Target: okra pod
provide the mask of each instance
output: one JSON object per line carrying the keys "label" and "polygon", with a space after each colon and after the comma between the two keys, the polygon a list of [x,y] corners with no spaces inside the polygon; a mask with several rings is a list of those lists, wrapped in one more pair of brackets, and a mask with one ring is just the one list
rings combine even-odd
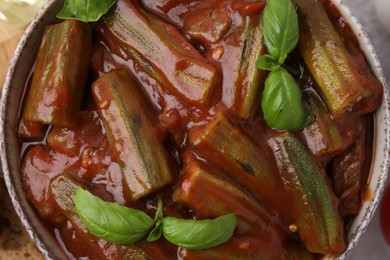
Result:
{"label": "okra pod", "polygon": [[138,83],[124,70],[109,72],[94,82],[92,86],[93,96],[101,118],[105,127],[108,140],[117,162],[121,166],[124,177],[128,187],[132,194],[132,199],[136,200],[164,186],[173,180],[169,162],[169,156],[163,144],[163,140],[160,140],[162,135],[161,131],[155,123],[157,116],[149,102],[139,88]]}
{"label": "okra pod", "polygon": [[283,229],[281,224],[273,219],[270,213],[251,196],[227,179],[220,176],[211,168],[200,162],[194,161],[185,166],[185,172],[175,195],[175,199],[191,207],[202,218],[215,218],[230,213],[234,213],[240,220],[244,221],[250,225],[252,231],[261,233],[263,238],[269,241],[281,240],[278,243],[286,238],[287,232]]}
{"label": "okra pod", "polygon": [[53,125],[66,126],[71,126],[74,122],[75,116],[80,108],[84,91],[84,85],[87,78],[92,50],[92,38],[90,25],[74,20],[65,20],[59,23],[47,26],[45,30],[39,50],[37,58],[31,86],[27,98],[26,104],[25,119],[29,121],[35,121]]}
{"label": "okra pod", "polygon": [[370,119],[362,117],[356,125],[357,134],[351,147],[347,149],[344,153],[334,159],[331,163],[331,176],[335,194],[339,197],[340,203],[339,209],[342,216],[348,216],[357,214],[361,207],[362,201],[363,199],[361,195],[365,186],[367,178],[368,178],[367,173],[371,164],[371,153],[372,133],[369,128]]}
{"label": "okra pod", "polygon": [[330,159],[344,151],[349,146],[352,141],[352,136],[345,134],[336,121],[331,116],[326,106],[315,92],[311,90],[303,91],[303,100],[307,107],[307,110],[310,114],[312,118],[311,122],[303,129],[302,133],[309,149],[313,155],[324,160],[324,164],[328,163]]}
{"label": "okra pod", "polygon": [[99,147],[99,146],[104,138],[103,130],[100,122],[98,113],[95,111],[82,111],[77,113],[74,126],[67,127],[63,127],[55,126],[51,128],[47,136],[46,140],[49,147],[55,151],[66,154],[71,157],[77,156],[83,151],[85,147]]}
{"label": "okra pod", "polygon": [[184,250],[186,251],[179,250],[178,253],[180,259],[187,259],[206,260],[215,259],[238,260],[251,260],[256,259],[261,260],[278,259],[301,260],[313,260],[315,259],[314,255],[305,248],[290,242],[282,247],[276,247],[270,250],[267,250],[263,248],[261,235],[255,234],[237,234],[224,244],[217,247],[206,250]]}
{"label": "okra pod", "polygon": [[298,7],[300,30],[300,38],[298,46],[300,52],[309,70],[317,83],[319,92],[327,105],[331,114],[336,118],[340,118],[345,112],[354,111],[359,114],[371,112],[379,105],[382,99],[383,89],[380,83],[373,75],[360,50],[349,52],[332,23],[321,1],[303,0],[292,0]]}
{"label": "okra pod", "polygon": [[296,227],[299,235],[309,251],[326,255],[341,253],[345,248],[345,244],[343,228],[343,223],[337,211],[336,198],[332,190],[328,187],[323,174],[309,154],[304,146],[299,140],[288,133],[284,133],[270,139],[270,144],[273,149],[283,183],[288,184],[287,191],[294,209],[290,213]]}
{"label": "okra pod", "polygon": [[212,89],[218,80],[217,69],[206,60],[180,33],[175,27],[143,10],[133,1],[128,0],[118,2],[114,9],[99,22],[99,30],[103,39],[111,51],[126,60],[131,59],[139,66],[137,68],[150,76],[160,84],[162,88],[191,102],[198,104],[203,104],[207,99]]}
{"label": "okra pod", "polygon": [[22,118],[19,119],[17,133],[18,138],[25,141],[38,141],[43,140],[47,127],[48,126],[40,122],[36,122],[27,120],[22,117]]}
{"label": "okra pod", "polygon": [[190,141],[193,151],[212,165],[220,169],[225,175],[241,184],[258,199],[267,203],[275,204],[274,190],[281,190],[281,180],[277,180],[271,169],[267,154],[272,151],[267,151],[268,147],[260,147],[246,134],[240,128],[235,126],[223,113],[218,112],[210,123],[204,128],[190,133]]}
{"label": "okra pod", "polygon": [[67,218],[71,223],[76,232],[90,247],[90,249],[98,255],[100,259],[149,259],[145,251],[133,244],[121,245],[115,244],[111,244],[103,240],[96,237],[88,231],[77,214],[75,207],[75,197],[78,183],[72,179],[67,172],[53,180],[50,186],[51,192],[59,209]]}
{"label": "okra pod", "polygon": [[252,118],[258,110],[261,98],[261,91],[264,84],[267,72],[258,70],[255,65],[255,61],[266,52],[266,50],[263,39],[263,17],[261,12],[244,18],[243,24],[241,30],[240,36],[235,35],[231,35],[235,41],[239,38],[238,46],[234,46],[227,48],[219,61],[222,67],[224,77],[222,99],[223,103],[232,111],[234,115],[240,118],[247,119]]}

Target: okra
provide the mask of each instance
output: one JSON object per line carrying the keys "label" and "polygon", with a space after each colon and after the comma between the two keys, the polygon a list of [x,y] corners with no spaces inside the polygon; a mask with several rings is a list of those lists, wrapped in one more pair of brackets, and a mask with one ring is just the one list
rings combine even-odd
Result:
{"label": "okra", "polygon": [[220,169],[225,175],[241,184],[257,198],[265,202],[270,202],[272,205],[275,200],[274,191],[281,189],[281,180],[277,180],[270,167],[267,153],[272,152],[267,150],[267,147],[260,147],[246,134],[240,128],[235,126],[223,113],[219,112],[214,116],[216,117],[202,129],[190,133],[190,141],[194,152],[212,165]]}
{"label": "okra", "polygon": [[198,104],[203,104],[207,99],[218,79],[217,71],[180,33],[175,27],[144,11],[134,1],[127,0],[119,2],[110,13],[103,18],[99,24],[99,30],[103,39],[111,51],[126,60],[132,59],[138,65],[137,69],[149,75],[160,84],[162,88],[191,102]]}
{"label": "okra", "polygon": [[284,133],[270,139],[270,144],[273,149],[283,183],[288,186],[287,190],[293,209],[290,213],[296,227],[299,235],[309,251],[322,254],[337,254],[342,252],[345,248],[345,243],[343,229],[343,223],[337,211],[336,198],[332,191],[327,184],[323,174],[309,154],[304,146],[299,140],[288,133]]}
{"label": "okra", "polygon": [[335,193],[339,197],[340,203],[340,213],[343,216],[348,216],[357,214],[361,207],[362,199],[361,195],[368,177],[367,173],[371,164],[371,156],[370,149],[371,151],[372,134],[367,124],[371,121],[364,117],[359,120],[360,121],[356,124],[357,134],[351,147],[342,154],[334,159],[331,163],[331,177]]}
{"label": "okra", "polygon": [[100,259],[149,259],[145,251],[133,244],[121,245],[109,243],[96,237],[88,231],[77,214],[75,207],[75,197],[77,188],[79,184],[69,176],[70,173],[65,173],[53,180],[50,186],[50,190],[59,209],[67,218],[71,223],[76,232],[90,247],[90,249],[98,255]]}
{"label": "okra", "polygon": [[74,20],[65,20],[62,22],[47,26],[45,30],[39,50],[37,58],[31,86],[27,98],[26,109],[24,118],[29,121],[35,121],[53,125],[64,126],[71,126],[74,122],[75,116],[80,108],[84,91],[84,85],[87,78],[92,50],[92,35],[90,25]]}
{"label": "okra", "polygon": [[106,130],[108,140],[117,162],[121,167],[127,185],[132,194],[132,199],[136,200],[164,186],[173,180],[169,162],[169,156],[162,142],[161,138],[162,134],[155,122],[158,120],[157,115],[149,102],[141,91],[136,81],[124,70],[109,72],[94,82],[92,86],[93,97]]}
{"label": "okra", "polygon": [[22,117],[22,118],[19,119],[17,133],[18,138],[22,140],[29,141],[38,141],[43,140],[47,127],[48,126],[40,122],[35,122],[27,120]]}
{"label": "okra", "polygon": [[49,147],[55,151],[66,154],[71,157],[77,156],[83,151],[86,146],[91,148],[99,146],[104,138],[103,130],[100,122],[98,113],[95,111],[82,111],[77,113],[74,126],[68,127],[63,127],[55,126],[51,128],[47,136],[46,140]]}
{"label": "okra", "polygon": [[227,179],[217,175],[216,171],[202,163],[194,161],[185,166],[186,170],[175,195],[175,199],[189,206],[196,211],[197,214],[203,218],[215,218],[230,213],[235,213],[239,220],[244,221],[251,226],[252,231],[261,233],[263,238],[269,241],[271,237],[278,238],[279,243],[286,238],[287,232],[282,227],[281,223],[275,222],[272,218],[271,214],[250,195],[239,187]]}
{"label": "okra", "polygon": [[355,53],[349,52],[346,46],[333,25],[321,1],[303,0],[292,0],[298,7],[300,30],[300,38],[298,46],[300,52],[309,70],[317,83],[319,92],[327,105],[332,115],[337,119],[347,112],[354,111],[359,114],[371,112],[378,106],[381,101],[383,93],[383,89],[380,83],[373,75],[365,61],[364,57],[360,50],[354,51]]}
{"label": "okra", "polygon": [[181,249],[177,252],[181,259],[192,259],[203,260],[216,259],[239,260],[251,260],[256,259],[260,260],[277,259],[304,260],[314,260],[315,256],[305,248],[290,242],[272,247],[267,249],[267,243],[271,241],[264,242],[261,237],[262,236],[257,234],[255,235],[238,234],[234,236],[226,243],[217,247],[206,250],[186,250],[184,253]]}
{"label": "okra", "polygon": [[306,141],[308,147],[312,154],[319,158],[323,158],[327,162],[336,155],[340,154],[352,142],[351,138],[345,134],[330,114],[326,106],[315,92],[311,90],[303,91],[303,99],[312,118],[311,122],[303,129],[302,133]]}
{"label": "okra", "polygon": [[[263,17],[261,13],[245,17],[241,31],[241,35],[238,37],[239,41],[238,45],[227,49],[220,61],[224,75],[222,100],[227,107],[232,111],[234,115],[240,118],[247,119],[252,118],[258,110],[261,98],[261,91],[265,81],[266,75],[266,71],[259,71],[255,65],[255,61],[266,52],[266,50],[263,39]],[[231,35],[232,36],[236,41],[237,35]]]}

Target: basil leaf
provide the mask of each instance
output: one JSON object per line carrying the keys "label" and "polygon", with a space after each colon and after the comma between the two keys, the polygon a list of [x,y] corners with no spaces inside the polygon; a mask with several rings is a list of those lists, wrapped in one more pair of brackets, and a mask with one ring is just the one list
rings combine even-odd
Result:
{"label": "basil leaf", "polygon": [[162,200],[160,196],[156,196],[158,197],[158,201],[157,208],[154,219],[155,223],[156,222],[155,226],[148,236],[147,241],[150,242],[157,240],[161,237],[162,232],[162,228],[163,210],[163,204]]}
{"label": "basil leaf", "polygon": [[121,244],[133,243],[141,239],[147,235],[154,225],[155,221],[146,214],[144,212],[126,207],[115,203],[106,202],[79,187],[76,192],[75,207],[77,213],[88,230],[96,236],[110,242]]}
{"label": "basil leaf", "polygon": [[207,249],[222,244],[231,238],[236,226],[236,216],[233,214],[227,214],[212,220],[202,220],[182,219],[178,219],[171,217],[163,217],[162,229],[164,237],[170,242],[180,247],[188,249]]}
{"label": "basil leaf", "polygon": [[309,118],[304,109],[301,98],[302,98],[302,94],[294,78],[283,68],[274,71],[269,74],[266,80],[262,100],[262,108],[266,122],[269,126],[278,130],[285,130],[294,131],[301,130],[309,122]]}
{"label": "basil leaf", "polygon": [[265,43],[270,54],[279,60],[279,64],[283,64],[286,57],[296,46],[299,40],[298,17],[293,5],[290,0],[267,0],[266,6],[264,12],[264,37]]}
{"label": "basil leaf", "polygon": [[162,231],[162,220],[158,219],[156,223],[154,228],[153,229],[149,234],[147,240],[148,242],[152,242],[159,239],[161,237]]}
{"label": "basil leaf", "polygon": [[101,16],[108,12],[108,11],[118,0],[65,0],[64,6],[61,10],[57,15],[57,18],[64,19],[73,19],[78,20],[84,22],[94,22],[99,20]]}
{"label": "basil leaf", "polygon": [[278,60],[272,56],[267,54],[265,54],[257,59],[255,63],[255,64],[258,69],[265,70],[273,71],[278,69],[279,67],[280,69],[281,64],[279,64]]}

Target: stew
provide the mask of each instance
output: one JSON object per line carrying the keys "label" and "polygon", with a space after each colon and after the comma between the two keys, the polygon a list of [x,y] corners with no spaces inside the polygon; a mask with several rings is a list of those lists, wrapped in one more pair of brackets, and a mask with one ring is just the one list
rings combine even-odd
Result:
{"label": "stew", "polygon": [[[372,73],[349,26],[329,0],[287,0],[294,7],[286,10],[293,20],[296,9],[299,38],[286,53],[277,53],[271,45],[268,33],[272,0],[179,0],[119,0],[98,21],[87,23],[72,19],[60,20],[46,27],[31,78],[28,82],[17,131],[22,147],[21,178],[27,197],[69,258],[114,259],[248,259],[270,258],[311,259],[323,255],[336,256],[346,249],[346,233],[352,220],[361,207],[372,156],[373,113],[382,101],[383,87]],[[273,120],[296,120],[278,116],[282,111],[294,115],[297,104],[301,106],[301,128],[287,131],[268,124]],[[92,222],[104,231],[96,231],[87,224],[89,207],[99,213]],[[122,239],[111,232],[121,232],[121,221],[131,232]],[[269,71],[255,67],[259,59],[269,62]],[[76,205],[83,193],[80,188],[89,192],[87,203]],[[232,234],[226,237],[223,233],[228,225]],[[298,88],[293,90],[284,84],[297,84]],[[286,102],[292,102],[291,111],[286,111]],[[205,248],[208,238],[211,246]]]}

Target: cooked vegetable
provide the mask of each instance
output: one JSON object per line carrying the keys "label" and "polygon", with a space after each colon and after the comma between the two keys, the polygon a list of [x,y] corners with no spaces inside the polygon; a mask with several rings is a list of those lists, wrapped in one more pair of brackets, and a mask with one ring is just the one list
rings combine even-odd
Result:
{"label": "cooked vegetable", "polygon": [[334,203],[335,197],[333,193],[327,185],[323,175],[313,159],[310,156],[301,142],[290,134],[286,133],[275,137],[270,141],[278,164],[280,174],[285,184],[288,184],[288,193],[291,201],[294,205],[294,209],[291,215],[294,220],[298,230],[299,235],[309,251],[316,253],[327,254],[340,254],[345,248],[345,241],[342,222],[337,212],[336,204]]}
{"label": "cooked vegetable", "polygon": [[240,58],[238,66],[233,73],[237,73],[234,83],[234,104],[232,108],[232,113],[240,118],[247,119],[253,118],[258,110],[261,94],[261,90],[263,86],[265,78],[265,73],[260,72],[256,69],[255,62],[266,50],[264,46],[262,15],[259,13],[245,19],[245,25],[243,31],[242,43],[240,51]]}
{"label": "cooked vegetable", "polygon": [[[103,217],[107,217],[107,215],[101,215],[101,213],[106,214],[106,212],[98,208],[103,204],[96,197],[92,196],[85,192],[80,192],[78,197],[79,209],[75,205],[77,199],[76,196],[76,191],[78,190],[78,186],[74,180],[67,173],[54,179],[50,186],[54,198],[59,207],[60,211],[66,216],[71,223],[77,234],[84,239],[89,246],[100,258],[119,259],[127,258],[134,259],[149,259],[145,251],[133,244],[125,245],[121,245],[109,244],[103,240],[99,240],[88,231],[87,227],[82,223],[86,220],[83,220],[79,217],[77,211],[82,210],[84,214],[99,213],[94,217],[101,217],[102,226],[109,225],[111,227],[117,224],[111,219],[102,219]],[[110,217],[115,216],[115,212],[111,212]],[[97,223],[86,221],[90,224],[94,225]],[[121,217],[115,219],[115,221],[121,220]],[[103,234],[108,237],[113,234]],[[111,209],[115,208],[116,211],[118,209],[114,205]],[[94,230],[97,231],[97,227],[96,225]],[[101,234],[99,229],[97,233]],[[87,202],[83,200],[87,198]],[[122,230],[118,230],[120,234]],[[129,236],[134,235],[130,233]],[[81,210],[80,207],[84,207]],[[116,215],[117,218],[120,215]]]}
{"label": "cooked vegetable", "polygon": [[148,101],[141,91],[136,81],[125,71],[121,70],[108,73],[94,82],[92,88],[93,96],[98,108],[98,111],[104,123],[108,139],[117,161],[121,167],[126,183],[132,194],[132,199],[136,200],[148,194],[161,188],[173,180],[173,176],[169,164],[169,155],[159,137],[163,135],[155,124],[157,117]]}
{"label": "cooked vegetable", "polygon": [[84,84],[86,80],[89,67],[92,48],[91,31],[89,25],[73,20],[66,20],[59,23],[47,26],[40,46],[30,90],[28,94],[24,119],[30,121],[36,121],[52,125],[69,126],[74,123],[75,116],[80,108],[84,91]]}
{"label": "cooked vegetable", "polygon": [[44,137],[47,126],[41,122],[37,122],[29,121],[23,118],[21,118],[18,123],[17,135],[19,139],[21,139],[25,141],[38,141],[43,139]]}
{"label": "cooked vegetable", "polygon": [[116,0],[65,0],[64,6],[61,10],[57,15],[57,18],[64,19],[72,19],[79,20],[83,22],[94,22],[99,20],[101,16],[108,12],[111,7],[118,1]]}
{"label": "cooked vegetable", "polygon": [[162,229],[164,237],[170,242],[178,246],[188,249],[197,249],[195,250],[211,248],[226,242],[232,236],[236,226],[236,216],[233,214],[227,214],[212,220],[201,220],[179,219],[171,217],[165,217],[163,220]]}
{"label": "cooked vegetable", "polygon": [[318,85],[318,90],[332,115],[337,118],[352,110],[359,113],[364,113],[371,112],[379,103],[382,98],[383,91],[379,81],[373,76],[363,57],[360,50],[355,50],[354,53],[349,53],[342,40],[335,29],[322,4],[311,0],[292,0],[297,4],[300,20],[300,40],[298,46],[301,54],[307,66]]}
{"label": "cooked vegetable", "polygon": [[346,149],[348,145],[352,142],[351,137],[344,133],[342,128],[338,124],[331,116],[326,106],[315,92],[311,90],[306,90],[303,95],[304,100],[307,105],[307,109],[310,113],[312,120],[303,130],[302,132],[304,136],[308,147],[312,154],[318,157],[326,157],[326,163],[328,163],[329,159],[339,154]]}
{"label": "cooked vegetable", "polygon": [[257,198],[266,202],[275,201],[275,197],[272,192],[281,188],[280,182],[270,168],[270,163],[267,159],[268,148],[264,147],[260,148],[243,132],[230,121],[223,113],[219,112],[215,116],[211,122],[207,124],[205,128],[194,132],[190,137],[190,141],[193,147],[194,152],[211,164],[221,169],[224,173],[238,183],[244,186]]}
{"label": "cooked vegetable", "polygon": [[118,3],[116,7],[109,15],[105,16],[99,24],[102,36],[110,50],[126,60],[131,59],[138,64],[138,68],[149,75],[155,80],[160,83],[162,87],[185,99],[194,103],[201,104],[205,103],[218,78],[217,70],[190,44],[180,34],[175,27],[157,18],[152,16],[138,7],[133,1],[125,0]]}
{"label": "cooked vegetable", "polygon": [[[282,246],[287,239],[287,232],[280,222],[276,221],[264,206],[258,203],[253,197],[240,187],[227,179],[221,176],[214,170],[203,163],[195,161],[187,164],[185,173],[177,190],[175,196],[175,200],[185,203],[200,216],[203,218],[211,218],[230,213],[234,213],[237,217],[237,226],[242,230],[248,230],[252,233],[258,235],[256,242],[257,247],[262,248],[262,253],[264,257],[274,249],[278,247],[282,250]],[[250,253],[240,252],[243,256]]]}
{"label": "cooked vegetable", "polygon": [[22,183],[27,197],[69,258],[87,259],[306,259],[338,257],[346,247],[345,237],[353,217],[361,208],[361,202],[369,175],[372,150],[373,115],[369,113],[379,106],[384,91],[370,70],[350,27],[332,4],[334,0],[228,0],[204,1],[182,0],[98,0],[94,2],[67,0],[60,15],[72,18],[48,27],[36,62],[24,90],[26,108],[20,107],[19,138],[23,156],[20,169]]}
{"label": "cooked vegetable", "polygon": [[357,132],[357,134],[351,146],[342,154],[334,159],[331,163],[331,176],[333,183],[334,192],[340,199],[340,212],[342,216],[348,216],[357,214],[361,206],[363,200],[362,193],[365,186],[366,175],[370,166],[370,160],[368,160],[371,156],[369,148],[373,134],[368,128],[367,124],[371,121],[363,117],[357,123],[355,128]]}
{"label": "cooked vegetable", "polygon": [[299,37],[298,30],[298,18],[294,8],[290,0],[268,0],[264,12],[264,40],[270,55],[265,55],[258,58],[255,65],[260,69],[272,71],[267,78],[261,102],[264,118],[269,126],[278,130],[287,130],[294,131],[301,130],[310,120],[304,109],[301,99],[302,95],[299,87],[292,76],[287,71],[281,67],[289,53],[294,49],[298,42]]}

